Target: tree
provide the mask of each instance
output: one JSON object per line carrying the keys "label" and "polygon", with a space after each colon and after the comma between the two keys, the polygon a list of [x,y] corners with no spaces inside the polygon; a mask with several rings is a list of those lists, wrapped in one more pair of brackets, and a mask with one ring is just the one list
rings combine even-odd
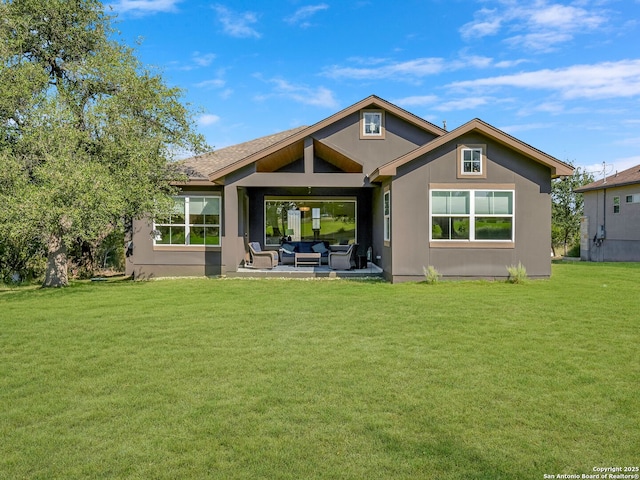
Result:
{"label": "tree", "polygon": [[580,220],[583,214],[583,199],[582,194],[575,193],[574,190],[579,187],[594,181],[593,175],[577,166],[572,176],[561,177],[554,180],[552,186],[552,247],[555,251],[555,246],[563,246],[565,256],[569,247],[579,244],[580,224]]}
{"label": "tree", "polygon": [[171,181],[182,179],[169,160],[175,150],[198,152],[208,149],[202,137],[195,133],[193,113],[180,102],[182,91],[167,86],[160,75],[141,65],[131,49],[113,39],[115,33],[101,3],[97,0],[0,0],[0,175],[0,234],[9,238],[38,238],[47,248],[47,264],[44,286],[63,286],[67,284],[67,254],[71,245],[103,238],[126,219],[167,211],[170,207]]}

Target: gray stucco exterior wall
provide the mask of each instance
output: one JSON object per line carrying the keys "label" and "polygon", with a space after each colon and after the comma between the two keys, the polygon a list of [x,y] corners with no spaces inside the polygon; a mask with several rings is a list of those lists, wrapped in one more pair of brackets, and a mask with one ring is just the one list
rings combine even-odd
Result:
{"label": "gray stucco exterior wall", "polygon": [[[453,143],[449,143],[401,168],[392,183],[392,199],[393,205],[391,250],[393,258],[391,276],[392,281],[416,280],[423,279],[422,267],[432,265],[443,275],[449,277],[483,277],[498,278],[507,276],[507,266],[522,263],[531,277],[548,277],[551,272],[550,252],[551,232],[551,185],[549,169],[482,136],[468,135]],[[502,186],[515,189],[515,240],[512,247],[506,248],[499,244],[494,247],[477,248],[470,242],[454,246],[440,248],[437,244],[429,242],[430,227],[429,220],[429,186],[447,184],[453,188],[457,185],[481,189],[490,186]],[[457,179],[457,162],[456,147],[460,144],[486,144],[486,179]]]}

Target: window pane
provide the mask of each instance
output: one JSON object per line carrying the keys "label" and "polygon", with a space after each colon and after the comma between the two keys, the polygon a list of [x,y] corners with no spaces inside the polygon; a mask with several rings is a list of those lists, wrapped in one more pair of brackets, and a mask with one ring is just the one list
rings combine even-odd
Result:
{"label": "window pane", "polygon": [[513,213],[512,200],[512,192],[493,192],[494,204],[493,214],[509,214],[509,215]]}
{"label": "window pane", "polygon": [[446,213],[463,214],[469,214],[470,206],[470,196],[469,192],[462,192],[453,191],[451,194],[451,199],[450,212]]}
{"label": "window pane", "polygon": [[491,202],[492,192],[484,192],[475,192],[475,214],[492,214]]}
{"label": "window pane", "polygon": [[390,211],[390,193],[388,192],[387,191],[384,195],[384,215],[389,215]]}
{"label": "window pane", "polygon": [[446,214],[450,212],[447,206],[450,192],[434,191],[436,192],[432,192],[432,214]]}
{"label": "window pane", "polygon": [[174,198],[175,202],[173,210],[171,214],[170,223],[177,224],[184,224],[185,218],[185,199],[181,197]]}
{"label": "window pane", "polygon": [[476,217],[475,222],[475,236],[476,240],[512,240],[512,217]]}
{"label": "window pane", "polygon": [[186,243],[185,240],[185,227],[177,226],[172,226],[171,229],[171,239],[170,243],[176,245],[176,244],[183,245]]}
{"label": "window pane", "polygon": [[475,214],[512,214],[512,192],[484,192],[475,192]]}
{"label": "window pane", "polygon": [[219,198],[192,197],[190,200],[189,209],[189,223],[202,225],[207,224],[219,224]]}
{"label": "window pane", "polygon": [[192,245],[201,245],[205,243],[205,227],[200,227],[202,226],[196,227],[192,226],[190,229],[190,234],[189,243]]}
{"label": "window pane", "polygon": [[156,240],[156,244],[170,244],[170,228],[172,227],[166,226],[156,226],[156,230],[158,230],[160,238],[156,237],[155,242]]}
{"label": "window pane", "polygon": [[467,240],[469,239],[469,218],[463,217],[432,217],[432,239]]}
{"label": "window pane", "polygon": [[205,244],[210,245],[220,245],[220,240],[219,227],[205,227]]}

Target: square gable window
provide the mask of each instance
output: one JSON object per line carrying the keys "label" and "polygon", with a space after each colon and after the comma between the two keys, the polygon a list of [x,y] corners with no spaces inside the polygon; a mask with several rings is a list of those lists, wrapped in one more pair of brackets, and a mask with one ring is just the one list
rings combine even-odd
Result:
{"label": "square gable window", "polygon": [[457,178],[467,178],[471,177],[480,178],[486,178],[486,145],[480,144],[475,145],[458,145],[457,150]]}
{"label": "square gable window", "polygon": [[384,138],[385,134],[384,121],[384,111],[363,110],[361,114],[361,133],[360,138],[365,139],[375,138],[379,139]]}

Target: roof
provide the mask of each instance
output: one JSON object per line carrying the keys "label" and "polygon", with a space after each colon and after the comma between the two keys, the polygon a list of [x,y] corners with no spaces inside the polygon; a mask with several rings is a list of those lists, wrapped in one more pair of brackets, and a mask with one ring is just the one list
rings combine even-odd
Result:
{"label": "roof", "polygon": [[303,126],[277,133],[220,149],[215,151],[192,157],[177,162],[178,167],[189,176],[190,180],[204,180],[209,181],[209,174],[224,168],[237,162],[255,153],[263,150],[286,139],[300,131],[305,130],[308,126]]}
{"label": "roof", "polygon": [[609,176],[586,185],[575,189],[575,192],[582,193],[587,191],[598,190],[607,188],[638,184],[640,183],[640,165],[637,165],[621,172],[617,172],[613,175]]}
{"label": "roof", "polygon": [[572,174],[574,170],[572,166],[553,157],[476,118],[449,132],[380,167],[374,171],[370,177],[371,181],[376,181],[383,177],[396,175],[397,168],[469,132],[477,131],[493,139],[550,168],[554,177]]}

